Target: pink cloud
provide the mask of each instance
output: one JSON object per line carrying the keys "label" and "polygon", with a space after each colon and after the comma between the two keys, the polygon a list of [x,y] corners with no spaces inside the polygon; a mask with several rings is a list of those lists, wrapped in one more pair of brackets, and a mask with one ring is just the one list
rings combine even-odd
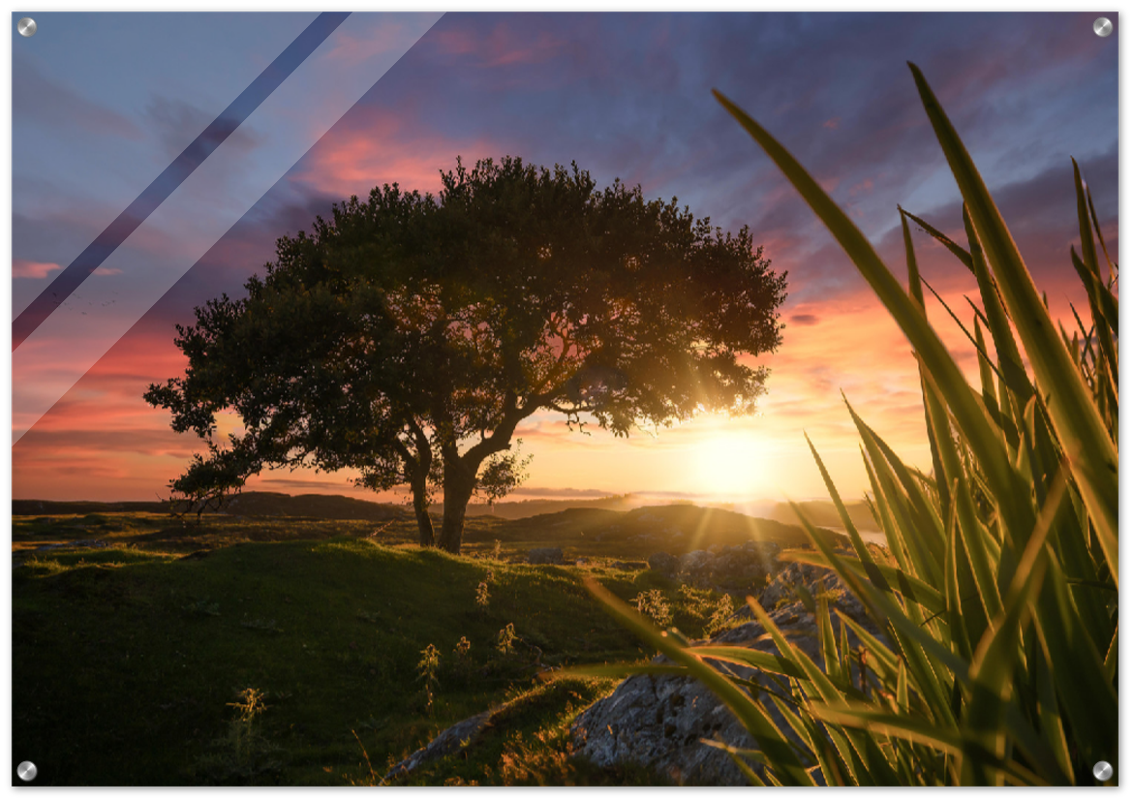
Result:
{"label": "pink cloud", "polygon": [[60,264],[48,262],[38,262],[22,259],[13,259],[13,278],[34,278],[39,279],[46,278],[50,272],[56,271],[62,269]]}
{"label": "pink cloud", "polygon": [[349,126],[334,131],[307,156],[301,169],[292,178],[330,195],[365,197],[374,186],[397,183],[404,189],[436,193],[441,187],[439,171],[454,168],[456,155],[463,155],[465,163],[473,163],[478,158],[504,155],[498,145],[481,140],[458,141],[421,127],[410,117],[372,110],[350,120]]}

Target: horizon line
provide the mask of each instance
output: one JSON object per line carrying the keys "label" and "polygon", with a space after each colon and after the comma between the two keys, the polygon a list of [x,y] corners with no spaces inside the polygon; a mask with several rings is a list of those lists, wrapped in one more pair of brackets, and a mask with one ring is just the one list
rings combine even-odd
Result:
{"label": "horizon line", "polygon": [[[791,499],[755,498],[740,499],[719,495],[704,495],[689,493],[636,491],[624,493],[610,493],[590,496],[546,494],[522,499],[506,499],[493,502],[471,500],[468,506],[492,506],[544,502],[591,502],[619,500],[634,498],[665,501],[669,504],[688,502],[702,502],[733,505],[764,504],[788,505]],[[397,506],[407,504],[407,500],[366,499],[335,492],[306,491],[295,494],[279,491],[254,489],[246,492],[233,493],[224,499],[254,494],[275,494],[293,498],[305,496],[334,497],[377,505]],[[169,503],[173,498],[139,499],[101,499],[85,498],[55,499],[39,497],[13,498],[11,502],[68,503]],[[827,495],[809,497],[793,498],[793,502],[833,502]],[[430,507],[443,505],[443,499],[430,503]]]}

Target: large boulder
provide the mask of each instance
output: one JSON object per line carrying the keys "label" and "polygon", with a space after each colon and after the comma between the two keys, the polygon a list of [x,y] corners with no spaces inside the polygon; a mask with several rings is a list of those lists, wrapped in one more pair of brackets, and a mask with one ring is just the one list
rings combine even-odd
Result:
{"label": "large boulder", "polygon": [[[717,697],[696,680],[676,675],[635,675],[622,682],[612,694],[588,707],[571,726],[575,752],[602,767],[633,762],[665,774],[676,783],[700,785],[744,785],[748,784],[727,753],[702,743],[703,739],[716,738],[738,748],[758,749],[754,739]],[[781,603],[769,615],[782,632],[821,667],[823,662],[815,619],[801,602]],[[711,638],[710,643],[747,647],[770,653],[778,650],[760,623],[749,621]],[[875,634],[879,633],[857,601],[825,573],[820,578],[831,609],[839,609]],[[785,597],[783,583],[792,589],[799,575],[786,575],[786,569],[765,589],[759,603],[771,610],[776,604],[770,600]],[[766,674],[754,669],[716,662],[717,667],[737,677],[780,690]],[[783,734],[794,739],[794,733],[772,702],[765,706]],[[859,648],[859,641],[850,628],[847,632],[850,649]],[[833,614],[834,634],[840,637],[841,620]],[[853,669],[854,681],[860,680],[857,669]]]}

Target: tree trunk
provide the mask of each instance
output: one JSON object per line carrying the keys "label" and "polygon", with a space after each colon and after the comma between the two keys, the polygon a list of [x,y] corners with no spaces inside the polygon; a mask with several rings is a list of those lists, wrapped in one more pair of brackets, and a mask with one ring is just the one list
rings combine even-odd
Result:
{"label": "tree trunk", "polygon": [[430,548],[435,545],[433,524],[428,511],[427,497],[423,487],[418,488],[415,484],[412,488],[413,494],[413,506],[419,530],[419,543],[422,548]]}
{"label": "tree trunk", "polygon": [[414,420],[410,419],[409,423],[413,431],[416,450],[415,458],[406,443],[399,442],[400,446],[399,452],[404,463],[412,494],[413,506],[418,526],[419,543],[422,548],[432,548],[435,544],[433,524],[428,509],[429,505],[428,480],[432,462],[431,448],[426,437]]}
{"label": "tree trunk", "polygon": [[444,471],[444,495],[443,518],[439,544],[441,549],[454,554],[460,554],[466,512],[475,484],[475,473],[468,474],[468,469],[459,459],[455,459],[455,463],[446,459]]}

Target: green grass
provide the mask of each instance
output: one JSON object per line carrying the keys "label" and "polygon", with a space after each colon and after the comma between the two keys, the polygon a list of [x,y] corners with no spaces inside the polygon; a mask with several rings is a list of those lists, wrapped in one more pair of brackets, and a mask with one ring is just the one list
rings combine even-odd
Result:
{"label": "green grass", "polygon": [[[622,572],[591,551],[587,567],[531,566],[420,550],[389,529],[373,540],[374,522],[208,517],[198,526],[153,513],[16,517],[14,527],[13,626],[13,753],[38,765],[37,785],[155,785],[238,784],[335,785],[372,782],[363,749],[378,776],[445,726],[511,700],[507,726],[494,730],[465,758],[450,758],[411,778],[412,782],[616,783],[654,780],[643,772],[593,770],[560,758],[568,722],[584,705],[613,688],[612,681],[574,681],[566,688],[538,684],[539,666],[639,659],[651,655],[602,611],[580,584],[584,575],[593,575],[624,600],[655,589],[664,592],[680,627],[699,636],[719,595],[680,593],[676,584],[650,571]],[[505,551],[555,540],[536,534],[539,523],[522,526],[482,519],[473,550],[490,551],[496,538],[508,537]],[[428,714],[416,666],[429,643],[439,649],[441,661],[433,706]],[[242,723],[237,705],[248,688],[262,693],[265,707]],[[507,658],[495,650],[498,632],[511,622],[521,640]],[[36,550],[37,545],[93,540],[108,546]],[[474,603],[478,583],[488,581],[491,601],[485,611]],[[462,667],[453,651],[462,636],[472,644]],[[537,765],[520,775],[519,762]]]}

